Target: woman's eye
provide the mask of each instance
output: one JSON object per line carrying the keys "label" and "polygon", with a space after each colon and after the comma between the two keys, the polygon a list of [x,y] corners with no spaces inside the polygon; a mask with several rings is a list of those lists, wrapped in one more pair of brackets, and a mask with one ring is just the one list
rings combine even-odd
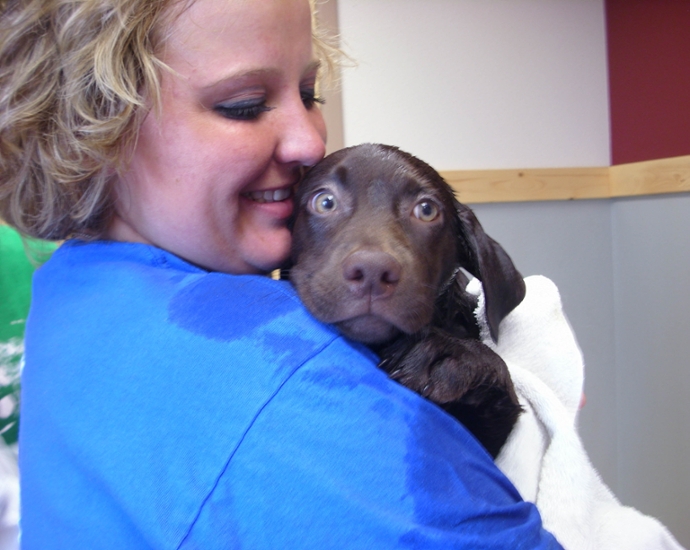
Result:
{"label": "woman's eye", "polygon": [[426,222],[430,222],[435,220],[439,216],[440,212],[438,207],[433,201],[427,200],[423,200],[418,203],[414,206],[413,212],[414,216],[421,221]]}
{"label": "woman's eye", "polygon": [[230,104],[218,104],[212,109],[222,116],[229,119],[243,121],[255,120],[263,113],[274,109],[266,105],[265,100],[254,100],[242,101]]}
{"label": "woman's eye", "polygon": [[319,97],[317,97],[314,90],[302,90],[301,93],[301,98],[303,103],[307,109],[307,110],[311,110],[315,104],[324,104],[325,100]]}
{"label": "woman's eye", "polygon": [[338,206],[336,196],[332,193],[327,191],[323,191],[316,194],[312,199],[310,204],[313,211],[319,214],[329,214],[336,210]]}

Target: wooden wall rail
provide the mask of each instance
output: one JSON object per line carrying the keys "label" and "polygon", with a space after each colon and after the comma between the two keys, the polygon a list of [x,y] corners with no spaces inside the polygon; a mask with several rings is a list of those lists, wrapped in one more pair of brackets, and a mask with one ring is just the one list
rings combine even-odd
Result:
{"label": "wooden wall rail", "polygon": [[690,155],[680,157],[605,167],[583,168],[477,170],[464,170],[442,171],[442,175],[456,191],[460,200],[466,203],[510,202],[556,200],[590,199],[686,192],[690,191]]}
{"label": "wooden wall rail", "polygon": [[455,190],[460,201],[470,204],[501,202],[516,202],[558,200],[592,199],[690,192],[690,155],[678,157],[605,167],[581,168],[474,170],[463,170],[441,171],[442,175]]}

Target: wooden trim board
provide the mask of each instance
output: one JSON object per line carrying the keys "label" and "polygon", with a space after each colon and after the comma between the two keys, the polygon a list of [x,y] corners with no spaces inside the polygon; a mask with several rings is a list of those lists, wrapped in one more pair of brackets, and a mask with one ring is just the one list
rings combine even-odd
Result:
{"label": "wooden trim board", "polygon": [[595,198],[605,198],[609,196],[609,171],[607,167],[598,168],[495,170],[448,171],[440,173],[455,190],[460,201],[466,203],[507,202],[578,199]]}
{"label": "wooden trim board", "polygon": [[555,200],[592,199],[684,192],[690,191],[690,155],[686,156],[606,167],[535,169],[476,170],[463,170],[441,171],[442,175],[456,191],[460,200],[466,203],[512,202]]}
{"label": "wooden trim board", "polygon": [[646,195],[655,194],[685,192],[690,191],[690,155],[686,156],[612,166],[609,170],[612,197]]}
{"label": "wooden trim board", "polygon": [[459,200],[465,203],[519,202],[555,200],[596,199],[690,192],[690,155],[678,157],[605,167],[481,170],[453,170],[440,172],[457,193]]}

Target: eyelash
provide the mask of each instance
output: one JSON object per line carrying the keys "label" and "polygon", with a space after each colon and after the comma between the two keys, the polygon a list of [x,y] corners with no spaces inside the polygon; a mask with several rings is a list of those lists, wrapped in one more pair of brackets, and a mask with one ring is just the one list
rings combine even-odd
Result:
{"label": "eyelash", "polygon": [[273,108],[266,105],[265,100],[259,101],[247,101],[229,105],[216,105],[214,108],[215,111],[226,118],[234,120],[245,121],[255,120],[263,113],[272,110]]}
{"label": "eyelash", "polygon": [[[222,116],[229,119],[241,121],[249,121],[257,119],[262,113],[270,111],[274,108],[267,106],[264,99],[260,101],[250,101],[240,102],[236,104],[228,105],[219,104],[214,107],[214,110]],[[326,102],[321,98],[316,96],[313,91],[302,91],[300,95],[303,103],[307,110],[311,110],[315,104],[323,104]]]}
{"label": "eyelash", "polygon": [[325,100],[323,98],[316,96],[313,90],[307,91],[301,91],[301,98],[303,103],[307,109],[307,110],[311,110],[315,104],[321,104],[321,105],[325,104]]}

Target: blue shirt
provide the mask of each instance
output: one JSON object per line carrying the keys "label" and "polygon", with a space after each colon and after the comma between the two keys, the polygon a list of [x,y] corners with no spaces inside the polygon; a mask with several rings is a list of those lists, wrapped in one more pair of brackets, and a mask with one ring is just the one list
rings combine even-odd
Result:
{"label": "blue shirt", "polygon": [[26,364],[23,376],[20,448],[23,548],[31,550],[70,549],[323,549],[327,548],[496,549],[561,548],[543,528],[536,507],[523,501],[483,449],[461,425],[432,404],[387,378],[369,351],[342,338],[333,328],[321,324],[308,315],[289,284],[258,276],[236,276],[205,271],[159,249],[141,244],[69,242],[63,245],[36,275],[26,337]]}

